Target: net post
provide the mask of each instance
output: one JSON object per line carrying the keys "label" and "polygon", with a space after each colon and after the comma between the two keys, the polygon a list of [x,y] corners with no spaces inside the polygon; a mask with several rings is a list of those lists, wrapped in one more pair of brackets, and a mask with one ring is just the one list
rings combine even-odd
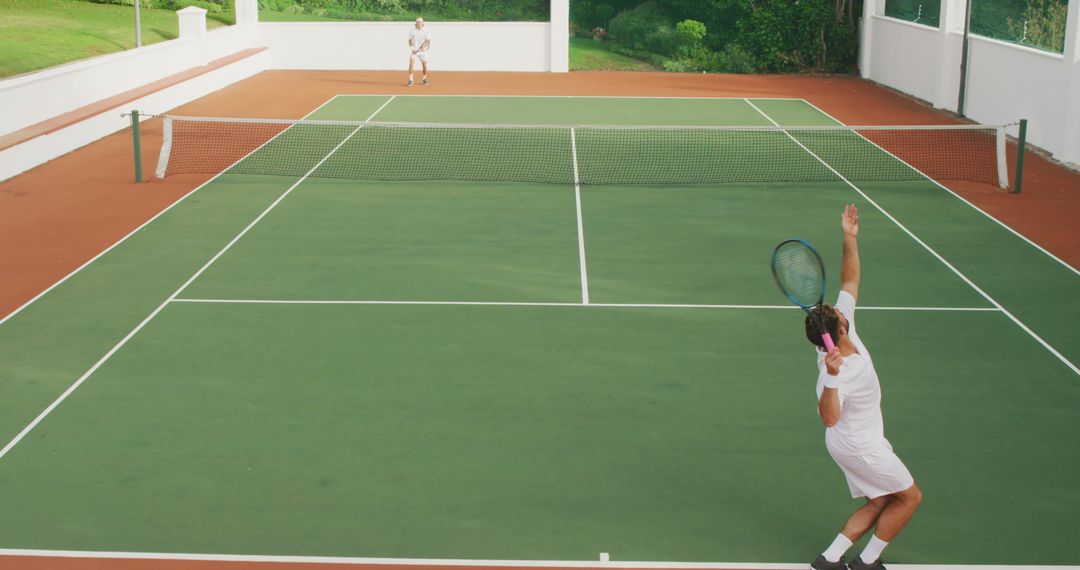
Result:
{"label": "net post", "polygon": [[142,183],[142,168],[141,147],[140,124],[139,110],[133,110],[130,113],[133,142],[135,177],[135,183]]}
{"label": "net post", "polygon": [[1006,149],[1007,145],[1006,126],[997,126],[995,129],[997,174],[1000,188],[1004,190],[1009,190],[1009,183],[1007,169],[1007,156]]}
{"label": "net post", "polygon": [[1024,162],[1026,147],[1026,143],[1027,119],[1020,119],[1019,126],[1017,156],[1015,175],[1014,193],[1020,193],[1022,189]]}

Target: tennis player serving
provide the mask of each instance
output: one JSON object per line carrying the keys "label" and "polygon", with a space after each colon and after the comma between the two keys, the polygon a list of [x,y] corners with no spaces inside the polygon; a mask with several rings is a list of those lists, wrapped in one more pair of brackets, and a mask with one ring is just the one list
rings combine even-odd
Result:
{"label": "tennis player serving", "polygon": [[429,32],[425,28],[424,18],[420,17],[416,19],[414,29],[410,30],[408,42],[410,51],[409,64],[409,76],[407,86],[414,86],[414,66],[418,60],[422,66],[422,83],[427,86],[428,82],[427,74],[428,72],[428,50],[431,44],[431,37]]}
{"label": "tennis player serving", "polygon": [[[805,319],[806,337],[817,347],[819,375],[816,390],[819,402],[819,413],[826,427],[826,448],[845,475],[853,498],[866,497],[866,504],[852,514],[835,540],[810,566],[816,570],[841,570],[845,568],[843,554],[872,527],[874,533],[864,550],[847,566],[852,570],[883,570],[881,553],[908,523],[921,501],[922,495],[912,476],[884,435],[880,385],[871,355],[856,332],[855,313],[860,277],[860,262],[857,244],[859,225],[857,207],[853,204],[845,207],[841,220],[843,235],[843,252],[841,272],[841,288],[835,308],[822,303]],[[830,332],[836,346],[826,354],[823,332]]]}

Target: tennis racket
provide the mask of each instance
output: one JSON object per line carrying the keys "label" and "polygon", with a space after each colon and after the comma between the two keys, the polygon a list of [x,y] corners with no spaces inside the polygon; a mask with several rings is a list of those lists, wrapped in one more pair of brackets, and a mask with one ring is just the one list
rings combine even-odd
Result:
{"label": "tennis racket", "polygon": [[[823,303],[826,286],[826,280],[824,266],[821,256],[809,242],[801,239],[789,239],[780,243],[774,250],[771,265],[774,278],[777,284],[786,297],[800,307],[808,314],[813,314],[813,309]],[[825,328],[823,315],[819,311],[818,316],[820,328],[827,352],[831,352],[835,347],[833,340]]]}

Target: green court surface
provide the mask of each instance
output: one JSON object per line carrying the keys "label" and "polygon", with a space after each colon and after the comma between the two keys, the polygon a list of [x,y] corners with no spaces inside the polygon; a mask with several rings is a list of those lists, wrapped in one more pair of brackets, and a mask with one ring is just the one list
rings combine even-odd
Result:
{"label": "green court surface", "polygon": [[[887,435],[924,490],[926,500],[910,526],[886,553],[887,561],[918,564],[1080,565],[1071,543],[1077,523],[1080,409],[1080,276],[931,181],[680,185],[587,185],[568,184],[442,181],[390,182],[224,173],[0,325],[0,506],[0,549],[496,560],[595,560],[602,551],[619,561],[796,563],[814,559],[857,505],[825,449],[814,396],[816,370],[798,309],[785,306],[768,269],[770,250],[781,239],[798,235],[818,245],[834,277],[840,260],[839,213],[846,202],[860,205],[863,277],[858,322],[882,378]],[[339,96],[310,115],[316,119],[472,123],[730,125],[829,125],[835,122],[802,100]],[[826,158],[836,148],[809,142],[785,152]],[[893,161],[863,141],[851,141],[877,161]],[[336,141],[315,153],[332,162]]]}

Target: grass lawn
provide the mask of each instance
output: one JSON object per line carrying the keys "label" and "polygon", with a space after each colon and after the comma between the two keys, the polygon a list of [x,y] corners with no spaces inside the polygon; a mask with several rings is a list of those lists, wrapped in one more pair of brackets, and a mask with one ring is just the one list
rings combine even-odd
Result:
{"label": "grass lawn", "polygon": [[657,69],[649,63],[609,51],[606,45],[601,42],[579,38],[570,38],[569,60],[570,70],[611,70],[634,71],[656,71]]}
{"label": "grass lawn", "polygon": [[[84,0],[0,0],[0,77],[7,77],[86,58],[133,48],[135,43],[133,6],[95,4]],[[178,18],[174,11],[142,8],[140,12],[143,45],[148,45],[178,37]],[[233,23],[233,13],[208,14],[207,28],[214,28]]]}

